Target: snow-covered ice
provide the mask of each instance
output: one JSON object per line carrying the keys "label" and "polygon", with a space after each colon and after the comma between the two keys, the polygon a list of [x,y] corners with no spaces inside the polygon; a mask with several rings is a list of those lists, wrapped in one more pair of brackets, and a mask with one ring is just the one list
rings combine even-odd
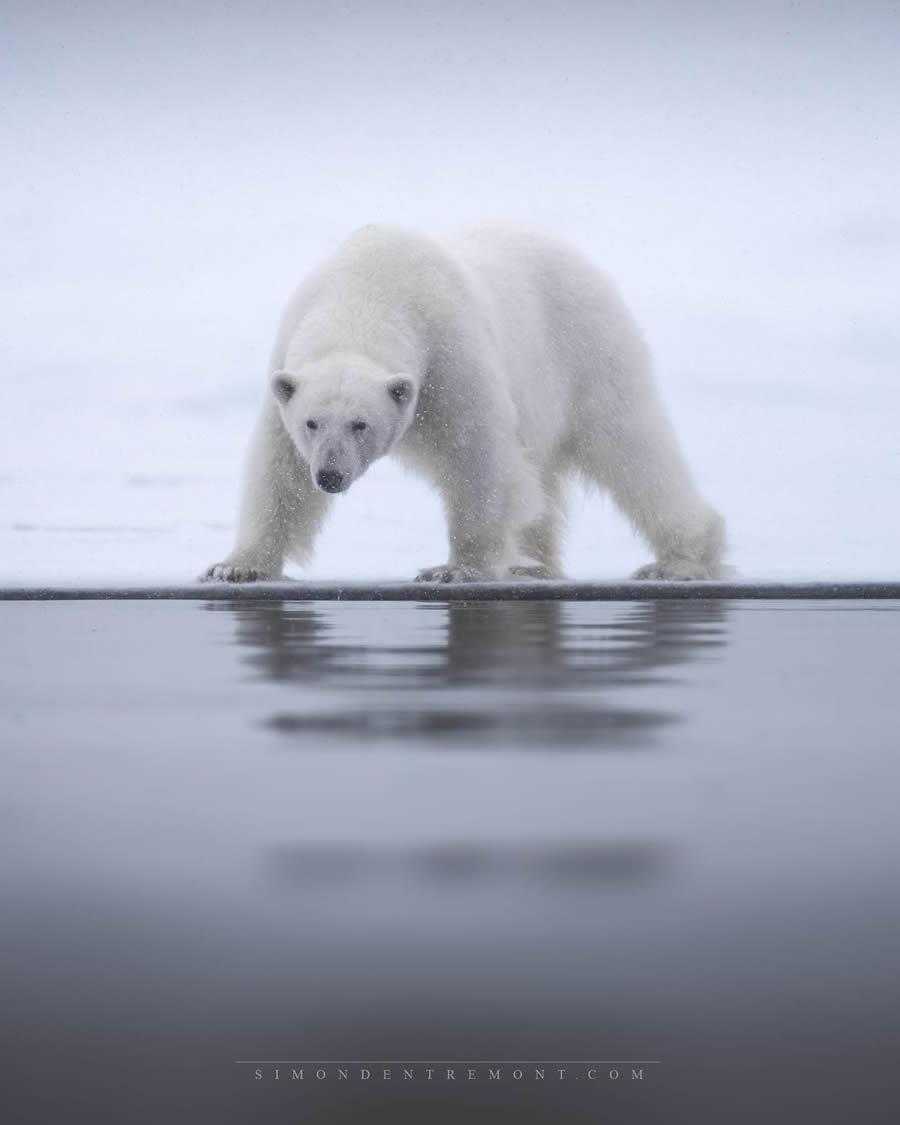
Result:
{"label": "snow-covered ice", "polygon": [[[661,386],[703,490],[728,518],[734,565],[745,578],[895,578],[900,568],[900,317],[900,92],[895,73],[900,16],[890,5],[867,5],[864,14],[829,4],[726,6],[638,3],[614,16],[604,7],[395,4],[335,3],[326,15],[301,6],[193,5],[186,23],[181,5],[59,8],[51,14],[23,6],[4,15],[0,135],[7,171],[0,186],[4,250],[0,266],[3,408],[0,412],[0,583],[184,582],[230,548],[243,453],[264,387],[267,356],[280,307],[296,280],[354,227],[373,220],[398,221],[437,233],[480,221],[507,221],[575,242],[618,281],[650,340]],[[408,578],[443,554],[443,524],[436,495],[386,461],[377,465],[336,506],[309,574],[317,577]],[[571,577],[620,578],[648,557],[607,500],[574,489],[566,561]]]}

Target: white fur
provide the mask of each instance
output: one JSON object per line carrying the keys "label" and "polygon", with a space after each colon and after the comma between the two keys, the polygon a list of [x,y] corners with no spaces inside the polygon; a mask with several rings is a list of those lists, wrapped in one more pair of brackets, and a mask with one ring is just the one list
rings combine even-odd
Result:
{"label": "white fur", "polygon": [[529,234],[490,229],[474,230],[443,244],[400,229],[370,225],[354,233],[330,259],[299,286],[282,318],[271,362],[272,386],[252,446],[235,550],[224,561],[209,568],[206,578],[235,581],[279,576],[286,557],[307,560],[331,499],[314,478],[349,487],[376,458],[390,452],[429,480],[444,497],[451,553],[448,563],[422,571],[419,577],[432,580],[499,579],[514,574],[559,577],[565,477],[576,473],[608,490],[657,557],[634,577],[686,579],[711,578],[719,572],[724,539],[722,518],[699,496],[655,387],[645,345],[613,285],[575,250]]}

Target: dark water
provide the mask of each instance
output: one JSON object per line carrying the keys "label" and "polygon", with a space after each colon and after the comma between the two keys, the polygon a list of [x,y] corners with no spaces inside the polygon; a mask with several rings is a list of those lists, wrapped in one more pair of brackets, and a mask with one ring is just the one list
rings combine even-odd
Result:
{"label": "dark water", "polygon": [[898,885],[898,603],[610,603],[348,604],[79,602],[0,605],[3,673],[0,697],[3,1084],[11,1122],[481,1122],[875,1122],[896,1120]]}

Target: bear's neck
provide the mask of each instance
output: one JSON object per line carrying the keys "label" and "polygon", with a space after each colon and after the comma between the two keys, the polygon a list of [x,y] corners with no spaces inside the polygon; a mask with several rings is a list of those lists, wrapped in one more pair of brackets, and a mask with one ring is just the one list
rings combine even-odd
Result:
{"label": "bear's neck", "polygon": [[402,316],[386,315],[380,310],[370,307],[352,307],[342,302],[336,307],[330,302],[323,302],[306,313],[293,333],[288,346],[285,366],[290,370],[298,369],[303,363],[320,359],[332,354],[349,352],[364,356],[388,373],[404,373],[420,379],[427,364],[427,346],[423,346],[424,334],[418,334],[411,324],[404,324]]}

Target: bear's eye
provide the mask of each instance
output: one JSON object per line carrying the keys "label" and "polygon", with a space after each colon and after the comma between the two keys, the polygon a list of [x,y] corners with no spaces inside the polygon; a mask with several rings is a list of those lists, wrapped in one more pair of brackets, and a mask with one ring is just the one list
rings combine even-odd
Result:
{"label": "bear's eye", "polygon": [[353,422],[351,427],[352,431],[357,432],[361,432],[367,430],[367,422],[360,420],[358,420]]}
{"label": "bear's eye", "polygon": [[315,431],[318,427],[318,423],[312,419],[308,419],[306,423],[307,429]]}

